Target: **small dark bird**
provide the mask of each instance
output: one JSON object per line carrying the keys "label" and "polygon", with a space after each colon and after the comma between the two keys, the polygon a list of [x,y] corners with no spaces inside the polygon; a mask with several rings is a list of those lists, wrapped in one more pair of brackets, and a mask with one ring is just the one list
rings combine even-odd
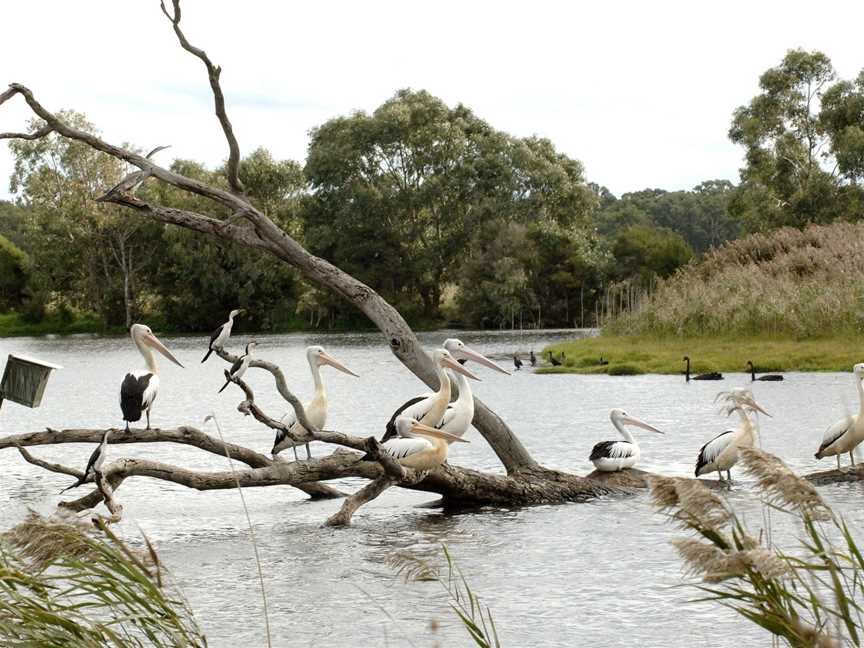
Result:
{"label": "small dark bird", "polygon": [[239,380],[246,372],[252,359],[253,352],[257,344],[254,340],[247,344],[245,353],[236,360],[227,372],[230,378],[226,377],[226,382],[219,391],[220,394],[231,382]]}
{"label": "small dark bird", "polygon": [[690,360],[689,356],[685,356],[682,360],[686,362],[685,378],[688,383],[691,380],[722,380],[723,378],[722,374],[717,372],[711,372],[690,377]]}
{"label": "small dark bird", "polygon": [[532,367],[535,367],[536,365],[537,360],[535,355],[532,348],[529,352],[529,359]]}
{"label": "small dark bird", "polygon": [[752,361],[748,361],[747,364],[748,371],[751,373],[751,381],[784,381],[784,376],[777,374],[768,374],[757,377],[755,374],[755,370]]}
{"label": "small dark bird", "polygon": [[519,357],[518,354],[514,353],[513,358],[515,370],[519,370],[523,367],[523,363]]}
{"label": "small dark bird", "polygon": [[85,483],[91,478],[95,480],[97,473],[101,473],[101,468],[104,462],[106,455],[106,448],[111,431],[110,429],[105,432],[101,443],[93,452],[90,457],[84,472],[83,476],[70,486],[60,491],[61,494],[69,490],[77,487]]}
{"label": "small dark bird", "polygon": [[245,309],[234,309],[229,314],[228,321],[219,326],[211,334],[207,352],[201,362],[205,362],[216,347],[222,349],[227,341],[231,334],[235,317],[245,312]]}
{"label": "small dark bird", "polygon": [[549,360],[552,366],[559,366],[561,365],[561,361],[560,361],[554,357],[551,351],[548,352],[549,358]]}
{"label": "small dark bird", "polygon": [[609,364],[609,361],[604,359],[602,355],[601,355],[599,359],[599,365],[604,366]]}

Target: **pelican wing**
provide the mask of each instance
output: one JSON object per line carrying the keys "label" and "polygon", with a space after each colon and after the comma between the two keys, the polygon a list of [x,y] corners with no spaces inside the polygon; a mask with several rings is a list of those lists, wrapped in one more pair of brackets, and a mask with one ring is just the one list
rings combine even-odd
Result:
{"label": "pelican wing", "polygon": [[854,422],[854,418],[851,416],[846,416],[828,427],[823,434],[823,438],[817,453],[820,453],[826,449],[839,439],[851,426]]}
{"label": "pelican wing", "polygon": [[705,444],[700,450],[695,471],[696,476],[702,474],[704,468],[714,463],[722,452],[732,442],[735,431],[734,429],[728,429]]}
{"label": "pelican wing", "polygon": [[631,443],[624,441],[604,441],[595,445],[592,450],[589,460],[593,461],[597,459],[606,458],[614,459],[631,457],[634,453],[634,449]]}
{"label": "pelican wing", "polygon": [[400,459],[423,451],[432,449],[433,446],[431,442],[423,438],[395,438],[386,442],[381,445],[382,449],[395,458]]}
{"label": "pelican wing", "polygon": [[385,442],[397,436],[397,431],[395,425],[395,419],[402,415],[411,417],[421,421],[423,415],[428,411],[431,405],[423,402],[430,399],[432,395],[427,394],[415,397],[405,402],[395,411],[386,425],[385,434],[380,441]]}
{"label": "pelican wing", "polygon": [[154,400],[158,391],[159,381],[158,376],[146,371],[135,371],[127,373],[121,385],[120,402],[124,420],[134,422],[140,420],[142,412],[148,408]]}

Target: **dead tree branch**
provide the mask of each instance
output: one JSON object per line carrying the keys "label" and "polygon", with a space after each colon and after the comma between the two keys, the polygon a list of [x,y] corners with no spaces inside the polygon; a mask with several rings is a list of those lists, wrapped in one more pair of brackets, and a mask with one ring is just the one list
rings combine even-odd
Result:
{"label": "dead tree branch", "polygon": [[83,471],[38,459],[21,446],[16,446],[19,452],[27,462],[49,471],[68,475],[80,480],[84,475]]}
{"label": "dead tree branch", "polygon": [[361,489],[349,497],[345,499],[339,511],[326,520],[325,525],[338,527],[350,525],[351,519],[356,510],[364,504],[376,498],[388,488],[397,483],[396,479],[389,475],[382,475],[382,476],[368,483]]}

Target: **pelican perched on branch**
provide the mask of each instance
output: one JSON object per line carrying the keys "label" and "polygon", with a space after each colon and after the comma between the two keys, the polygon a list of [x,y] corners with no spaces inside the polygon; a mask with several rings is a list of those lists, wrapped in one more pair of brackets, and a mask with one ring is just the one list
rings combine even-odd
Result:
{"label": "pelican perched on branch", "polygon": [[106,457],[108,440],[112,430],[108,429],[104,434],[101,443],[92,453],[86,466],[83,476],[70,486],[60,491],[60,494],[83,484],[91,478],[95,480],[97,473],[101,473],[101,469]]}
{"label": "pelican perched on branch", "polygon": [[628,415],[624,410],[615,408],[610,413],[610,418],[613,425],[625,440],[605,441],[596,444],[593,448],[589,459],[599,471],[612,472],[633,467],[638,461],[640,457],[640,449],[633,436],[624,426],[629,425],[637,427],[660,434],[665,434],[658,429],[634,417]]}
{"label": "pelican perched on branch", "polygon": [[[466,432],[473,418],[473,396],[467,380],[459,379],[460,375],[476,380],[480,379],[460,363],[470,359],[505,373],[509,373],[499,367],[495,363],[469,348],[457,339],[447,339],[444,348],[437,349],[433,352],[432,357],[439,383],[439,388],[436,392],[423,394],[406,401],[393,413],[385,427],[385,434],[380,441],[384,442],[396,436],[395,419],[399,416],[408,416],[434,428],[441,428],[447,423],[447,431],[453,434],[461,435]],[[451,407],[450,401],[452,389],[447,369],[451,370],[456,374],[460,391],[459,398]]]}
{"label": "pelican perched on branch", "polygon": [[722,392],[717,397],[730,403],[727,413],[737,413],[742,421],[738,429],[732,428],[728,429],[707,443],[700,449],[695,469],[695,477],[717,471],[720,481],[724,481],[721,471],[725,470],[729,482],[731,482],[731,467],[737,463],[739,458],[738,449],[744,447],[754,447],[756,439],[756,430],[754,424],[749,415],[752,412],[760,412],[766,415],[770,416],[754,399],[752,394],[749,390],[738,388],[728,392]]}
{"label": "pelican perched on branch", "polygon": [[[311,346],[306,349],[306,354],[312,374],[315,390],[313,398],[310,402],[304,405],[305,414],[310,424],[319,430],[324,428],[327,417],[328,403],[324,386],[320,371],[321,365],[329,365],[342,372],[355,377],[359,377],[333,357],[326,352],[322,346]],[[306,445],[307,458],[311,460],[311,453],[309,443],[295,442],[289,434],[283,430],[279,430],[276,435],[272,452],[274,459],[283,450],[290,447],[294,452],[295,460],[298,460],[296,448],[299,445]],[[299,423],[293,413],[289,413],[282,418],[293,435],[303,435],[306,431]]]}
{"label": "pelican perched on branch", "polygon": [[851,465],[855,466],[854,455],[854,450],[864,439],[864,387],[861,382],[864,378],[864,362],[853,365],[853,373],[859,398],[859,414],[846,416],[827,428],[823,435],[823,440],[814,456],[818,459],[833,455],[837,457],[838,471],[840,468],[840,455],[848,452],[850,457]]}
{"label": "pelican perched on branch", "polygon": [[[424,424],[408,416],[397,416],[394,421],[394,425],[398,438],[393,438],[381,444],[381,449],[397,459],[401,465],[417,470],[430,470],[444,463],[447,459],[449,444],[455,442],[469,443],[469,441],[460,437]],[[367,454],[362,460],[372,459]]]}
{"label": "pelican perched on branch", "polygon": [[158,367],[152,350],[154,348],[179,367],[184,367],[156,337],[148,326],[141,324],[133,324],[130,330],[131,337],[139,351],[144,358],[147,366],[147,370],[136,370],[126,374],[121,386],[120,395],[120,403],[126,425],[126,431],[128,431],[130,422],[140,421],[142,413],[146,412],[147,428],[150,429],[150,411],[159,389]]}
{"label": "pelican perched on branch", "polygon": [[247,370],[253,358],[254,351],[257,346],[257,342],[251,341],[246,345],[245,353],[238,358],[227,372],[225,384],[220,388],[218,393],[221,393],[231,383],[241,379]]}
{"label": "pelican perched on branch", "polygon": [[235,317],[245,312],[245,309],[234,309],[229,314],[228,321],[222,324],[213,331],[209,339],[208,350],[201,362],[205,362],[210,356],[214,349],[223,349],[225,344],[229,338],[231,334]]}

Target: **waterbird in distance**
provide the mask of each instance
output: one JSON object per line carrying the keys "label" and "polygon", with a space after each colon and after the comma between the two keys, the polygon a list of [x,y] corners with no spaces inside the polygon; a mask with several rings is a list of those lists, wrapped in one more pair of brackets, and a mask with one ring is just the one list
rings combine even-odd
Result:
{"label": "waterbird in distance", "polygon": [[[405,467],[417,470],[429,470],[441,465],[447,460],[449,444],[455,442],[469,443],[469,441],[460,437],[424,424],[408,416],[397,416],[394,422],[397,438],[392,438],[381,444],[381,449],[395,458]],[[369,460],[372,458],[367,454],[361,460]]]}
{"label": "waterbird in distance", "polygon": [[640,457],[640,449],[633,436],[624,426],[628,425],[637,427],[660,434],[664,434],[662,431],[634,417],[628,415],[623,409],[611,409],[610,418],[612,423],[624,440],[604,441],[596,444],[593,448],[589,459],[598,471],[611,472],[633,467],[638,461]]}
{"label": "waterbird in distance", "polygon": [[147,370],[137,370],[127,373],[121,385],[120,396],[120,403],[123,417],[126,422],[126,431],[129,431],[129,423],[139,421],[143,412],[146,412],[147,429],[150,429],[150,411],[159,389],[158,367],[152,349],[155,349],[179,367],[184,367],[156,337],[148,326],[136,323],[131,326],[130,335],[137,348],[146,361]]}
{"label": "waterbird in distance", "polygon": [[254,350],[257,346],[257,342],[251,340],[246,346],[245,353],[235,360],[228,372],[229,378],[226,377],[226,383],[220,388],[218,393],[221,393],[231,382],[241,379],[247,370],[253,358],[253,354]]}
{"label": "waterbird in distance", "polygon": [[95,482],[96,473],[101,473],[101,468],[106,457],[107,445],[111,430],[109,429],[104,434],[101,442],[92,453],[86,466],[83,476],[78,479],[74,484],[60,491],[60,494],[83,484],[92,478]]}
{"label": "waterbird in distance", "polygon": [[229,314],[228,321],[222,324],[211,333],[209,341],[208,350],[201,362],[204,363],[210,356],[214,349],[223,349],[225,344],[229,338],[231,334],[235,317],[245,312],[245,309],[234,309]]}
{"label": "waterbird in distance", "polygon": [[548,352],[549,360],[550,364],[553,366],[559,366],[563,363],[554,357],[551,350]]}
{"label": "waterbird in distance", "polygon": [[[355,377],[360,377],[326,352],[323,347],[318,345],[307,347],[306,354],[313,379],[315,392],[311,401],[304,405],[304,410],[309,423],[319,430],[323,429],[327,421],[328,402],[324,385],[320,371],[321,365],[329,365],[342,372]],[[294,450],[295,461],[298,460],[296,446],[305,445],[307,453],[307,459],[311,459],[311,452],[309,443],[296,443],[285,430],[278,430],[276,435],[271,453],[274,458],[283,450],[290,447]],[[295,435],[303,435],[306,431],[298,422],[293,412],[289,412],[282,419],[290,431]]]}
{"label": "waterbird in distance", "polygon": [[529,352],[529,358],[531,366],[535,368],[537,360],[532,348]]}
{"label": "waterbird in distance", "polygon": [[[381,441],[385,442],[396,435],[395,420],[400,415],[408,416],[431,426],[460,436],[466,433],[473,419],[474,405],[472,390],[466,377],[479,380],[476,376],[465,368],[464,362],[473,361],[508,375],[509,373],[481,354],[470,348],[459,339],[451,338],[445,341],[442,349],[437,350],[432,354],[439,380],[439,388],[437,392],[423,394],[406,401],[393,413],[387,424]],[[452,387],[446,368],[453,369],[456,378],[459,394],[456,400],[451,403]]]}
{"label": "waterbird in distance", "polygon": [[748,360],[747,364],[747,368],[751,375],[751,381],[784,381],[784,376],[777,374],[767,374],[757,377],[755,374],[755,370],[754,366],[752,362]]}
{"label": "waterbird in distance", "polygon": [[698,455],[695,470],[696,477],[716,471],[721,482],[725,481],[721,471],[726,470],[728,481],[731,483],[731,467],[735,465],[739,459],[738,449],[744,447],[754,447],[756,439],[756,430],[754,424],[749,415],[752,412],[760,412],[766,415],[770,416],[754,399],[752,393],[748,389],[737,388],[727,392],[721,392],[717,397],[730,404],[727,410],[727,415],[736,412],[742,421],[738,428],[729,428],[702,446]]}
{"label": "waterbird in distance", "polygon": [[722,380],[723,378],[722,374],[717,372],[712,372],[691,376],[690,371],[690,360],[689,356],[684,356],[683,361],[686,361],[685,379],[688,383],[691,380]]}
{"label": "waterbird in distance", "polygon": [[854,450],[864,439],[864,387],[861,382],[864,378],[864,362],[853,365],[853,374],[859,398],[859,413],[854,415],[847,415],[827,428],[823,434],[823,438],[819,448],[814,456],[818,459],[833,455],[837,457],[838,471],[840,467],[840,455],[848,452],[850,457],[851,465],[855,466],[854,455]]}
{"label": "waterbird in distance", "polygon": [[519,357],[518,353],[514,353],[513,358],[514,366],[517,371],[521,369],[523,365],[523,363]]}

